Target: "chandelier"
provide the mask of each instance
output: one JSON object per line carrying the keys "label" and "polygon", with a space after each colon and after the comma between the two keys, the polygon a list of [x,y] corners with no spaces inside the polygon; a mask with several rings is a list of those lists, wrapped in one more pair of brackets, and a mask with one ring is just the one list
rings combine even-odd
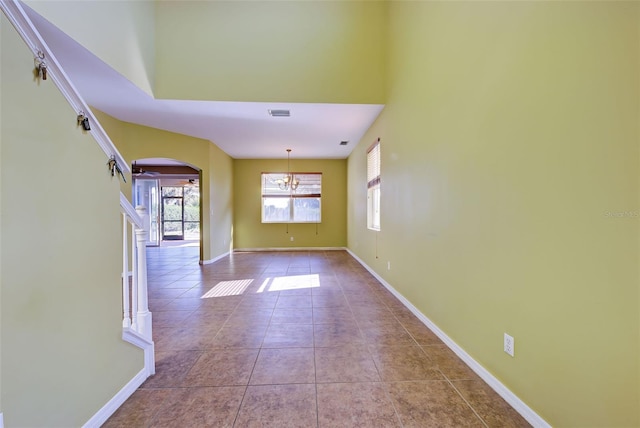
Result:
{"label": "chandelier", "polygon": [[287,174],[283,178],[276,181],[280,190],[287,190],[290,188],[295,191],[299,184],[299,179],[294,178],[290,171],[290,155],[291,149],[286,149],[287,153]]}

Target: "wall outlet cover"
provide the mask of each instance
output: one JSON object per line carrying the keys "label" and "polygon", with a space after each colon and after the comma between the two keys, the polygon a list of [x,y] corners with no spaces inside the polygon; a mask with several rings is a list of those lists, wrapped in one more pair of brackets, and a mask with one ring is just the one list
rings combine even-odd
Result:
{"label": "wall outlet cover", "polygon": [[504,352],[508,354],[513,357],[514,357],[514,338],[508,334],[504,332]]}

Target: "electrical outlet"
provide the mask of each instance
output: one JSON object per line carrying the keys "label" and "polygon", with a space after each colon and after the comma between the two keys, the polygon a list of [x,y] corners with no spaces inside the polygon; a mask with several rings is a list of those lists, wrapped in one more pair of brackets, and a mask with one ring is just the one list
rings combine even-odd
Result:
{"label": "electrical outlet", "polygon": [[513,357],[514,357],[514,346],[515,346],[514,342],[514,338],[506,333],[504,333],[504,352],[508,354]]}
{"label": "electrical outlet", "polygon": [[391,263],[389,260],[387,264],[387,269],[390,270],[391,270]]}
{"label": "electrical outlet", "polygon": [[294,241],[294,237],[292,235],[290,238],[290,241],[294,242],[292,241]]}

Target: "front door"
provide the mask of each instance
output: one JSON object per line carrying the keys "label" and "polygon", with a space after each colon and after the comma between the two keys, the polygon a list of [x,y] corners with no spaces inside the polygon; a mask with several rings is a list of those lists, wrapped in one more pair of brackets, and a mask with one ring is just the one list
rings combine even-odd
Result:
{"label": "front door", "polygon": [[184,211],[183,186],[161,187],[162,199],[162,240],[184,240]]}

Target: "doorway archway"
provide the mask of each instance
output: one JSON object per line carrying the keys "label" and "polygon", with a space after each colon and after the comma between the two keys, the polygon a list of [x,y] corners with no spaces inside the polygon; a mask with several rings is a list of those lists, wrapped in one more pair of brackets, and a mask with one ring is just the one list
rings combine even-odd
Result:
{"label": "doorway archway", "polygon": [[201,171],[194,167],[174,159],[156,158],[148,158],[135,160],[132,165],[132,193],[134,205],[143,205],[147,211],[145,222],[149,231],[148,246],[200,246],[202,238],[201,201],[201,193],[200,189]]}

